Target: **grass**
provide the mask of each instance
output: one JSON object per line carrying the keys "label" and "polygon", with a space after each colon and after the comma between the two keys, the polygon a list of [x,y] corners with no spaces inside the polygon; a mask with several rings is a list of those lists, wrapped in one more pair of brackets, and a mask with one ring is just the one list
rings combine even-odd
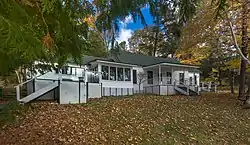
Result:
{"label": "grass", "polygon": [[208,93],[196,98],[183,96],[140,96],[118,97],[109,97],[98,100],[93,100],[86,104],[78,105],[59,105],[55,103],[43,102],[33,103],[32,108],[27,111],[25,116],[19,124],[14,124],[6,127],[0,131],[0,144],[67,144],[158,144],[227,144],[250,144],[250,114],[249,110],[242,110],[240,106],[236,104],[236,96],[228,94],[222,94]]}

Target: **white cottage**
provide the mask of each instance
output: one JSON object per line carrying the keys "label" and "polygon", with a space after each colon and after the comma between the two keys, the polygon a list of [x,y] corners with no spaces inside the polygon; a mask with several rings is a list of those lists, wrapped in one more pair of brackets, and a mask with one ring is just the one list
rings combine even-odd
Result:
{"label": "white cottage", "polygon": [[19,91],[19,87],[17,85],[17,99],[21,102],[26,103],[35,99],[57,99],[60,104],[79,103],[83,103],[87,102],[88,98],[100,98],[104,96],[117,96],[132,95],[136,93],[147,93],[159,95],[173,95],[177,94],[192,95],[198,95],[200,91],[199,85],[200,83],[200,71],[198,70],[198,66],[183,64],[178,61],[178,60],[170,58],[161,58],[132,53],[124,51],[121,51],[115,55],[110,56],[106,58],[87,56],[84,57],[82,65],[77,65],[71,62],[70,62],[58,71],[52,71],[36,77],[28,81],[27,80],[28,96],[20,99]]}

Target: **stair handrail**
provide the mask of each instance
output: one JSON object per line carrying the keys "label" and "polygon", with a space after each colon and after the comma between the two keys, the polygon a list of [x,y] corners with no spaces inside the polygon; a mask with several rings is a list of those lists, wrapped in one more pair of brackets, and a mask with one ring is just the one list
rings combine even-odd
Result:
{"label": "stair handrail", "polygon": [[[175,79],[174,82],[174,87],[180,89],[185,92],[188,94],[186,95],[189,95],[189,91],[187,85],[183,82],[182,81],[178,80]],[[187,87],[187,91],[184,90],[176,86],[179,86],[177,85],[178,81],[180,85],[180,82],[183,83],[181,85],[183,85],[186,89]]]}
{"label": "stair handrail", "polygon": [[42,75],[39,75],[33,78],[19,84],[14,87],[15,89],[16,87],[16,97],[17,101],[20,101],[21,97],[20,99],[20,86],[21,86],[27,83],[32,81],[38,77],[39,77],[44,74],[40,74]]}
{"label": "stair handrail", "polygon": [[18,101],[22,100],[20,98],[20,86],[21,86],[36,79],[41,76],[47,73],[49,72],[47,72],[42,74],[41,74],[31,79],[27,80],[26,81],[19,84],[13,87],[16,88],[16,95],[17,101]]}
{"label": "stair handrail", "polygon": [[[197,93],[198,95],[199,93],[199,86],[197,84],[191,85],[190,86],[189,80],[190,79],[185,79],[184,82],[183,82],[179,80],[176,80],[175,78],[174,85],[175,86],[177,86],[178,81],[179,83],[179,84],[187,88],[187,93],[190,94],[190,90],[191,90]],[[191,89],[191,86],[192,86],[196,87],[193,89],[195,90]],[[197,90],[195,89],[198,88]]]}
{"label": "stair handrail", "polygon": [[26,81],[19,84],[14,87],[15,88],[23,85],[29,82],[34,80],[35,79],[36,79],[41,76],[47,73],[49,72],[47,72],[43,74],[41,74],[31,79],[27,80]]}

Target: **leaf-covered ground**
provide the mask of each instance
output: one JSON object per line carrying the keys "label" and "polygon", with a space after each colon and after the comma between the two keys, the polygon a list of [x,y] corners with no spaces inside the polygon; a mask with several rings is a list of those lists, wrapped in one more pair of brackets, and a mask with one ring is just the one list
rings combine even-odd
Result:
{"label": "leaf-covered ground", "polygon": [[100,100],[91,100],[88,104],[78,105],[59,105],[55,103],[45,102],[41,102],[33,103],[25,116],[13,125],[2,128],[0,132],[0,144],[66,144],[64,143],[73,144],[158,144],[217,144],[250,144],[250,110],[242,110],[240,106],[236,104],[236,97],[228,94],[206,94],[197,98],[182,96],[148,96],[116,97],[104,98]]}

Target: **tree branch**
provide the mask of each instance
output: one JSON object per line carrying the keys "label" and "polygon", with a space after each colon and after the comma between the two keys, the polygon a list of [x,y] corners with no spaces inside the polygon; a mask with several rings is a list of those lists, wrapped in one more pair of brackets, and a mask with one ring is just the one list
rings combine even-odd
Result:
{"label": "tree branch", "polygon": [[232,22],[229,20],[228,21],[230,28],[231,34],[234,44],[235,47],[242,58],[250,65],[250,60],[247,60],[249,59],[245,56],[244,55],[240,49],[237,42],[235,34],[233,30]]}

